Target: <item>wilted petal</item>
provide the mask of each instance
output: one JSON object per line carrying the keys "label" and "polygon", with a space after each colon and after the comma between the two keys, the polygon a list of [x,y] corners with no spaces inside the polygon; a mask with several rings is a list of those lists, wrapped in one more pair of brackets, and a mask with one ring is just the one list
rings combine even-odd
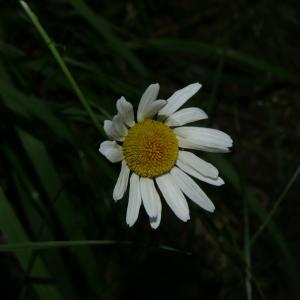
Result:
{"label": "wilted petal", "polygon": [[162,209],[162,205],[158,194],[157,193],[158,197],[158,204],[157,202],[158,208],[158,212],[157,217],[150,218],[150,224],[153,229],[157,229],[159,226],[161,221]]}
{"label": "wilted petal", "polygon": [[135,124],[134,119],[134,113],[132,104],[129,102],[123,97],[121,97],[117,102],[116,104],[118,112],[124,121],[127,126],[131,127]]}
{"label": "wilted petal", "polygon": [[121,116],[120,115],[116,115],[113,117],[112,124],[113,128],[114,128],[118,135],[119,136],[124,138],[127,134],[128,131],[125,125]]}
{"label": "wilted petal", "polygon": [[99,152],[103,155],[110,161],[114,163],[119,162],[123,159],[122,147],[119,145],[114,141],[105,141],[100,144]]}
{"label": "wilted petal", "polygon": [[119,141],[123,141],[124,139],[124,137],[120,135],[119,134],[116,130],[111,120],[105,120],[104,123],[104,130],[107,136],[112,139],[115,140]]}

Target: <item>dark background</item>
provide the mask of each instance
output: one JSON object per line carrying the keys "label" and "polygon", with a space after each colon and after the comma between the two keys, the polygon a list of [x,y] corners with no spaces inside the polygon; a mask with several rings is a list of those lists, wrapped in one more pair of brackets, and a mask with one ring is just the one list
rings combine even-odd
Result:
{"label": "dark background", "polygon": [[[115,102],[122,94],[136,106],[143,91],[150,83],[159,82],[161,86],[160,96],[165,99],[175,91],[193,82],[202,82],[203,88],[187,104],[203,108],[211,117],[203,125],[224,130],[234,138],[234,151],[225,155],[201,155],[218,167],[226,184],[218,188],[201,184],[217,208],[214,214],[209,214],[190,203],[191,219],[187,224],[178,220],[164,202],[162,222],[158,230],[152,230],[144,210],[133,228],[127,227],[125,220],[127,196],[115,205],[112,199],[112,192],[120,166],[111,164],[98,153],[99,143],[105,139],[104,131],[99,132],[91,121],[47,46],[17,1],[0,1],[0,249],[0,299],[41,299],[45,300],[114,299],[300,299],[299,238],[299,205],[300,69],[300,1],[232,1],[212,0],[194,1],[107,1],[53,0],[28,2],[53,41],[101,123],[115,113]],[[79,241],[84,241],[82,246],[59,247],[50,241]],[[104,240],[103,245],[86,246],[85,240]],[[32,249],[39,244],[28,244],[29,241],[51,243]]]}

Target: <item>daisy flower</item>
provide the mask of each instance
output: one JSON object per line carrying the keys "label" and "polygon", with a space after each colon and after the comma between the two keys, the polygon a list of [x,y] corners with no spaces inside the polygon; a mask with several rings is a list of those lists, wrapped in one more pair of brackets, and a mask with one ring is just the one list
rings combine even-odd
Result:
{"label": "daisy flower", "polygon": [[217,186],[225,183],[219,176],[219,172],[213,165],[203,160],[187,149],[211,152],[228,152],[233,140],[224,132],[211,128],[183,126],[189,123],[205,119],[208,117],[204,111],[195,107],[179,109],[202,87],[199,83],[193,83],[176,92],[166,100],[158,100],[159,84],[151,84],[146,90],[142,96],[135,116],[132,104],[122,97],[117,101],[116,106],[118,113],[110,120],[104,121],[104,129],[110,140],[101,143],[99,150],[107,159],[113,163],[121,162],[121,170],[116,184],[113,191],[113,199],[117,201],[123,198],[129,184],[129,198],[126,216],[126,221],[129,226],[133,226],[138,217],[142,203],[150,219],[150,226],[155,229],[160,225],[162,210],[161,196],[163,197],[176,216],[183,221],[190,220],[189,209],[186,198],[187,197],[207,211],[213,212],[216,207],[192,177],[204,182]]}

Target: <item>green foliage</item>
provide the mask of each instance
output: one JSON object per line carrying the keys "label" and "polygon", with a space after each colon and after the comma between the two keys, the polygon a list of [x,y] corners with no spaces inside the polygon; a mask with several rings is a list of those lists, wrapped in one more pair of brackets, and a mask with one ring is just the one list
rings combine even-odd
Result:
{"label": "green foliage", "polygon": [[[299,89],[299,2],[275,3],[268,0],[256,3],[205,1],[115,1],[56,0],[45,4],[38,0],[20,4],[2,3],[0,15],[0,132],[1,136],[0,153],[0,279],[6,289],[1,292],[7,295],[6,299],[122,299],[126,298],[193,299],[299,299],[300,273],[298,256],[299,242],[299,206],[297,198],[299,186]],[[109,164],[98,152],[99,143],[105,138],[101,123],[115,113],[115,102],[122,95],[136,105],[142,92],[149,83],[160,82],[162,99],[187,84],[200,81],[204,88],[189,102],[208,111],[210,118],[207,125],[226,131],[235,139],[233,152],[225,156],[205,155],[208,160],[217,166],[226,183],[220,190],[201,184],[216,205],[216,212],[212,215],[191,204],[191,221],[186,224],[179,222],[163,203],[163,219],[158,231],[151,230],[146,215],[142,212],[137,224],[130,229],[125,225],[126,196],[117,204],[113,203],[112,190],[118,174],[119,166]]]}

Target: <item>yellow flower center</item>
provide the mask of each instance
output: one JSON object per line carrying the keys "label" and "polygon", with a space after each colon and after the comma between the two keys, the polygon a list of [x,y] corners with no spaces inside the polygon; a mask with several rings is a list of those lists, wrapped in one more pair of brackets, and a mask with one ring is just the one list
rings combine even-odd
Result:
{"label": "yellow flower center", "polygon": [[176,161],[178,153],[178,142],[174,133],[169,127],[160,122],[154,120],[146,119],[130,128],[123,144],[123,153],[127,164],[130,170],[142,177],[157,177],[171,170]]}

